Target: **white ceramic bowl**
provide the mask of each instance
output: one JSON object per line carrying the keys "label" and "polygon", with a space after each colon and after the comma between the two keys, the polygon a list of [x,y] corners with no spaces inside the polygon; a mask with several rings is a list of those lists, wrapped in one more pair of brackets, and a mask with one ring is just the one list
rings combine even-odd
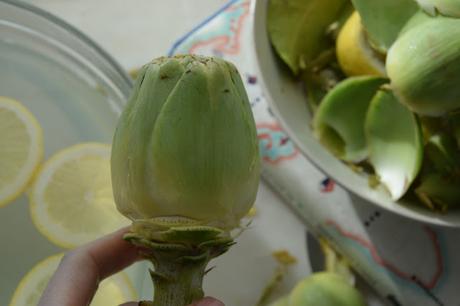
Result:
{"label": "white ceramic bowl", "polygon": [[394,202],[383,188],[373,189],[369,187],[367,176],[358,174],[354,172],[325,149],[315,138],[312,133],[311,124],[312,117],[307,107],[306,96],[298,81],[293,78],[286,67],[278,58],[270,44],[266,28],[266,17],[268,0],[254,0],[252,4],[253,22],[253,34],[255,55],[261,84],[268,102],[284,129],[305,156],[322,171],[333,179],[339,184],[351,192],[369,201],[370,205],[376,205],[400,215],[423,222],[433,224],[451,227],[460,227],[460,211],[451,211],[447,214],[434,213],[416,204],[403,201]]}

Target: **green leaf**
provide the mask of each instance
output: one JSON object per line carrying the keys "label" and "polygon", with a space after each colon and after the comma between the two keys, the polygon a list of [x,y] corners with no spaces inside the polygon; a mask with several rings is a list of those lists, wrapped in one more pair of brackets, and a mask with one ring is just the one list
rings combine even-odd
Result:
{"label": "green leaf", "polygon": [[434,16],[440,14],[446,16],[460,18],[460,0],[416,0],[423,9],[429,14]]}
{"label": "green leaf", "polygon": [[367,111],[369,104],[379,87],[388,81],[384,78],[373,76],[362,76],[360,77],[350,77],[341,82],[330,91],[325,97],[321,103],[314,118],[314,132],[319,141],[338,157],[346,161],[357,162],[361,161],[367,157],[367,150],[364,132],[364,124]]}
{"label": "green leaf", "polygon": [[448,119],[452,129],[452,133],[455,138],[457,143],[457,147],[460,148],[460,113],[457,112],[449,114]]}
{"label": "green leaf", "polygon": [[366,118],[365,129],[369,152],[369,160],[373,167],[381,182],[388,190],[395,201],[403,196],[417,175],[421,167],[423,152],[423,143],[421,129],[418,121],[414,114],[398,101],[391,91],[385,90],[380,90],[373,99],[370,105],[368,113]]}
{"label": "green leaf", "polygon": [[321,51],[333,45],[333,41],[326,34],[327,29],[332,23],[338,19],[343,10],[347,8],[348,0],[271,0],[268,5],[267,22],[267,26],[270,39],[276,51],[281,58],[290,68],[294,74],[298,74],[299,70],[305,67],[318,56]]}
{"label": "green leaf", "polygon": [[307,102],[309,107],[312,114],[315,114],[321,102],[327,93],[339,83],[344,77],[342,73],[339,68],[331,67],[329,66],[325,68],[318,71],[306,71],[302,74],[302,78],[304,82],[307,94]]}
{"label": "green leaf", "polygon": [[419,10],[410,18],[401,30],[398,36],[399,37],[412,28],[413,28],[427,21],[429,21],[434,17],[432,17],[424,12],[423,10]]}
{"label": "green leaf", "polygon": [[355,8],[359,13],[361,17],[363,25],[369,36],[371,45],[380,52],[385,53],[396,39],[401,29],[409,19],[418,9],[417,4],[412,0],[351,0]]}
{"label": "green leaf", "polygon": [[456,177],[449,177],[434,173],[421,177],[421,184],[415,189],[415,193],[424,204],[433,210],[440,211],[445,211],[450,208],[458,207],[460,203],[460,178]]}
{"label": "green leaf", "polygon": [[437,172],[447,174],[459,173],[460,165],[460,153],[457,147],[456,140],[452,136],[445,133],[439,133],[431,136],[428,142],[425,147],[426,156],[433,165]]}

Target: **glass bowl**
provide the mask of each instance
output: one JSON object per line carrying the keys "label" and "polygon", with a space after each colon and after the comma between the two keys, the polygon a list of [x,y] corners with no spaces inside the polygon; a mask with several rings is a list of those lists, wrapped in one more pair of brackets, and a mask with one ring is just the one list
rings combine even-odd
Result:
{"label": "glass bowl", "polygon": [[[109,55],[83,34],[63,21],[33,6],[16,1],[0,0],[0,96],[7,96],[22,102],[37,118],[43,130],[44,138],[44,161],[60,149],[82,142],[98,142],[110,144],[117,120],[132,87],[131,79],[119,65]],[[0,289],[0,305],[7,305],[16,287],[23,276],[38,262],[50,255],[66,251],[49,241],[37,231],[31,220],[28,207],[29,201],[24,193],[15,200],[0,209]],[[145,269],[134,266],[128,270],[135,288],[140,289],[144,278],[137,276],[137,269]]]}

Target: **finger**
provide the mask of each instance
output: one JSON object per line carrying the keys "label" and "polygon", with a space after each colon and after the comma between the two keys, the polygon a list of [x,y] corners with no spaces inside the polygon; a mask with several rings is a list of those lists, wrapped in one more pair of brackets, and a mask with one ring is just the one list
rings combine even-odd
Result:
{"label": "finger", "polygon": [[205,297],[205,298],[201,300],[190,305],[188,306],[225,306],[223,303],[218,300],[211,297]]}
{"label": "finger", "polygon": [[124,228],[82,247],[82,249],[77,251],[85,262],[92,261],[94,264],[100,280],[104,279],[109,276],[120,271],[134,262],[141,259],[138,248],[123,239],[123,235],[128,231],[128,228]]}
{"label": "finger", "polygon": [[131,244],[123,240],[123,234],[128,230],[125,228],[74,250],[65,255],[60,264],[57,270],[50,281],[39,303],[39,306],[55,306],[88,305],[94,295],[100,281],[109,276],[121,270],[132,263],[141,258],[139,254],[138,249]]}

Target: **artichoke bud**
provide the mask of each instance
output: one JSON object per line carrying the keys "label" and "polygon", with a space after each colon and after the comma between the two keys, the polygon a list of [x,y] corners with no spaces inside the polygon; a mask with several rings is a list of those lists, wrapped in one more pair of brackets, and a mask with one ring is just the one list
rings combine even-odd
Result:
{"label": "artichoke bud", "polygon": [[453,110],[460,108],[460,91],[459,87],[460,81],[460,19],[437,16],[421,23],[407,30],[400,36],[389,50],[386,66],[388,75],[391,80],[391,86],[398,97],[407,107],[418,114],[430,116],[441,116]]}
{"label": "artichoke bud", "polygon": [[185,55],[153,60],[142,68],[134,86],[133,92],[121,116],[114,136],[111,161],[114,196],[118,210],[123,214],[133,220],[168,218],[172,220],[188,220],[229,230],[239,225],[239,221],[249,210],[254,203],[258,187],[260,165],[256,129],[246,91],[236,68],[230,63],[218,58]]}

